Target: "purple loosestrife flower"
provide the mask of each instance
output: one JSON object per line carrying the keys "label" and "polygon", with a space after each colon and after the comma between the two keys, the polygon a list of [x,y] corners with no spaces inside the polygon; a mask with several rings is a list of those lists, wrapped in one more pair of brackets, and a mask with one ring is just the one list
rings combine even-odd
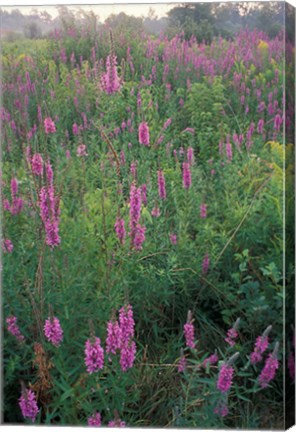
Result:
{"label": "purple loosestrife flower", "polygon": [[276,131],[280,131],[281,125],[283,122],[282,115],[281,117],[278,113],[274,118],[274,128]]}
{"label": "purple loosestrife flower", "polygon": [[268,326],[262,335],[257,337],[255,345],[254,350],[250,355],[250,359],[252,364],[256,364],[262,360],[262,355],[267,349],[269,345],[269,340],[268,336],[272,328],[272,326]]}
{"label": "purple loosestrife flower", "polygon": [[49,117],[48,117],[44,119],[44,123],[45,133],[48,134],[55,133],[56,131],[56,129],[54,121]]}
{"label": "purple loosestrife flower", "polygon": [[128,343],[130,339],[134,337],[134,330],[135,324],[133,316],[133,311],[132,307],[129,303],[127,306],[123,306],[119,311],[119,323],[121,331],[121,339],[123,344]]}
{"label": "purple loosestrife flower", "polygon": [[37,176],[42,176],[43,174],[43,159],[40,153],[35,153],[32,158],[31,161],[31,165],[32,173]]}
{"label": "purple loosestrife flower", "polygon": [[143,184],[141,187],[141,199],[144,205],[147,205],[147,188],[146,184]]}
{"label": "purple loosestrife flower", "polygon": [[186,367],[186,357],[184,355],[183,349],[181,349],[180,358],[178,366],[178,372],[180,373],[185,371]]}
{"label": "purple loosestrife flower", "polygon": [[120,344],[120,362],[121,368],[124,372],[133,366],[135,358],[136,352],[136,343],[132,340],[134,336],[134,329],[135,323],[133,317],[133,311],[131,305],[127,305],[126,307],[122,307],[119,311],[119,323],[121,335]]}
{"label": "purple loosestrife flower", "polygon": [[228,415],[229,411],[228,407],[226,403],[219,403],[214,409],[214,413],[222,417],[224,417]]}
{"label": "purple loosestrife flower", "polygon": [[125,156],[125,154],[123,150],[122,150],[120,153],[120,162],[123,167],[126,163]]}
{"label": "purple loosestrife flower", "polygon": [[192,315],[191,311],[188,311],[187,321],[184,325],[183,329],[186,342],[186,346],[193,349],[195,348],[195,344],[194,339],[195,339],[194,332],[194,327],[192,319]]}
{"label": "purple loosestrife flower", "polygon": [[163,128],[164,130],[168,128],[172,122],[172,119],[170,118],[168,119],[167,119],[163,126]]}
{"label": "purple loosestrife flower", "polygon": [[258,122],[257,127],[257,131],[260,135],[261,134],[263,133],[264,123],[264,119],[260,119]]}
{"label": "purple loosestrife flower", "polygon": [[134,341],[129,342],[129,343],[122,346],[120,352],[120,362],[121,368],[124,372],[133,367],[134,361],[135,361],[136,349],[136,345]]}
{"label": "purple loosestrife flower", "polygon": [[184,355],[182,358],[181,356],[178,366],[178,372],[180,373],[185,371],[186,367],[186,359]]}
{"label": "purple loosestrife flower", "polygon": [[294,383],[295,379],[295,362],[294,353],[291,351],[288,357],[288,368],[290,377],[293,381]]}
{"label": "purple loosestrife flower", "polygon": [[11,181],[11,193],[12,199],[13,201],[16,197],[18,192],[18,183],[16,178],[12,178]]}
{"label": "purple loosestrife flower", "polygon": [[2,242],[2,249],[4,253],[12,253],[14,246],[13,248],[13,243],[8,239],[4,239]]}
{"label": "purple loosestrife flower", "polygon": [[48,340],[50,342],[56,347],[59,347],[63,339],[63,331],[61,327],[59,319],[56,317],[51,317],[53,318],[48,318],[45,322],[44,328],[44,332],[45,336]]}
{"label": "purple loosestrife flower", "polygon": [[148,124],[146,122],[142,122],[139,126],[138,133],[139,143],[143,145],[148,146],[150,145],[150,137]]}
{"label": "purple loosestrife flower", "polygon": [[142,197],[141,188],[137,188],[135,184],[133,183],[132,182],[130,189],[130,213],[129,211],[130,219],[129,225],[132,231],[134,229],[137,224],[140,218],[141,210],[141,199]]}
{"label": "purple loosestrife flower", "polygon": [[17,319],[15,316],[11,316],[6,319],[7,327],[7,329],[12,335],[16,337],[17,340],[21,342],[24,341],[25,338],[24,337],[21,333],[19,328],[17,324]]}
{"label": "purple loosestrife flower", "polygon": [[12,215],[16,215],[16,214],[20,213],[23,207],[23,202],[22,198],[18,197],[17,198],[18,190],[18,183],[16,178],[12,178],[11,183],[11,188],[12,204],[10,207],[10,211]]}
{"label": "purple loosestrife flower", "polygon": [[203,365],[206,369],[207,365],[212,365],[217,363],[218,361],[218,356],[216,354],[212,354],[203,361]]}
{"label": "purple loosestrife flower", "polygon": [[207,205],[203,203],[200,206],[200,217],[202,218],[206,218],[207,216]]}
{"label": "purple loosestrife flower", "polygon": [[77,124],[75,122],[72,126],[72,131],[74,135],[78,135],[79,133],[79,128]]}
{"label": "purple loosestrife flower", "polygon": [[137,160],[136,162],[132,162],[130,166],[130,172],[133,178],[135,179],[137,175]]}
{"label": "purple loosestrife flower", "polygon": [[101,418],[101,414],[99,412],[95,412],[92,416],[88,417],[87,422],[88,420],[88,426],[96,427],[100,427],[102,423]]}
{"label": "purple loosestrife flower", "polygon": [[278,342],[273,352],[269,354],[269,355],[266,360],[264,367],[258,379],[258,380],[260,387],[265,388],[268,386],[269,382],[273,380],[275,376],[276,372],[276,371],[279,367],[279,364],[277,356],[278,346]]}
{"label": "purple loosestrife flower", "polygon": [[121,218],[117,217],[114,227],[116,232],[117,237],[122,245],[125,243],[126,234],[125,227],[125,222],[123,218]]}
{"label": "purple loosestrife flower", "polygon": [[10,203],[8,199],[4,199],[3,202],[3,206],[4,210],[6,210],[10,212],[11,208],[10,210]]}
{"label": "purple loosestrife flower", "polygon": [[232,154],[232,146],[230,142],[226,143],[226,156],[228,161],[231,162],[232,160],[233,155]]}
{"label": "purple loosestrife flower", "polygon": [[206,254],[203,260],[202,265],[202,274],[206,274],[208,271],[210,263],[209,255],[207,254]]}
{"label": "purple loosestrife flower", "polygon": [[173,233],[170,233],[169,235],[170,241],[172,245],[176,245],[177,243],[177,235]]}
{"label": "purple loosestrife flower", "polygon": [[117,420],[113,420],[108,423],[108,427],[124,428],[126,425],[126,423],[120,419],[115,419]]}
{"label": "purple loosestrife flower", "polygon": [[120,349],[121,343],[121,329],[117,321],[114,322],[110,321],[107,324],[107,329],[106,348],[106,352],[109,353],[116,354],[116,349]]}
{"label": "purple loosestrife flower", "polygon": [[223,364],[220,369],[217,384],[217,388],[220,392],[225,393],[229,390],[232,384],[232,380],[234,371],[233,367],[227,364],[228,363],[223,363]]}
{"label": "purple loosestrife flower", "polygon": [[25,418],[29,418],[34,423],[39,410],[36,400],[36,396],[32,390],[27,390],[23,391],[21,396],[19,400],[19,405],[21,409],[23,417]]}
{"label": "purple loosestrife flower", "polygon": [[82,144],[80,144],[77,148],[77,156],[79,157],[88,156],[86,145]]}
{"label": "purple loosestrife flower", "polygon": [[101,78],[101,86],[102,90],[108,94],[113,94],[117,92],[121,89],[121,86],[120,79],[117,72],[117,59],[115,55],[108,55],[107,59],[106,60],[106,73],[103,74]]}
{"label": "purple loosestrife flower", "polygon": [[99,338],[97,337],[93,337],[89,339],[88,339],[85,344],[85,364],[87,368],[87,372],[90,374],[96,372],[104,367],[104,351],[100,344],[101,342]]}
{"label": "purple loosestrife flower", "polygon": [[194,152],[192,147],[189,147],[187,150],[187,159],[189,164],[192,165],[194,162]]}
{"label": "purple loosestrife flower", "polygon": [[190,164],[186,162],[183,162],[182,166],[183,170],[183,186],[185,189],[189,189],[191,186],[191,177]]}
{"label": "purple loosestrife flower", "polygon": [[240,320],[240,318],[238,318],[235,323],[233,327],[229,329],[227,333],[227,337],[224,339],[232,348],[235,344],[235,340],[238,336],[238,334],[237,330]]}
{"label": "purple loosestrife flower", "polygon": [[166,189],[165,178],[162,170],[158,170],[158,186],[159,198],[163,200],[167,199],[166,198]]}
{"label": "purple loosestrife flower", "polygon": [[161,214],[159,207],[156,205],[151,211],[151,215],[154,217],[159,217]]}
{"label": "purple loosestrife flower", "polygon": [[53,182],[53,172],[52,167],[49,161],[46,164],[46,176],[49,183],[52,184]]}

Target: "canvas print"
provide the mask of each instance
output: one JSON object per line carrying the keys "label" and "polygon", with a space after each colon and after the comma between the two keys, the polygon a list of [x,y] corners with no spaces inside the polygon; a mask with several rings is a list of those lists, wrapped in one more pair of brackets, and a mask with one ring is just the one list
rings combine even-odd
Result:
{"label": "canvas print", "polygon": [[2,314],[2,424],[99,427],[204,429],[282,430],[294,424],[295,388],[294,269],[294,155],[295,9],[286,2],[179,3],[181,4],[1,7],[1,236]]}

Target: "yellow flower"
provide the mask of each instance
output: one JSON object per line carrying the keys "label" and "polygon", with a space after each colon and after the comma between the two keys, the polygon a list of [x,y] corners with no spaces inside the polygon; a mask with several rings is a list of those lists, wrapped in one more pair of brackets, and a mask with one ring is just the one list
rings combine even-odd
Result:
{"label": "yellow flower", "polygon": [[268,43],[262,40],[261,39],[258,45],[258,49],[263,50],[264,50],[268,49]]}

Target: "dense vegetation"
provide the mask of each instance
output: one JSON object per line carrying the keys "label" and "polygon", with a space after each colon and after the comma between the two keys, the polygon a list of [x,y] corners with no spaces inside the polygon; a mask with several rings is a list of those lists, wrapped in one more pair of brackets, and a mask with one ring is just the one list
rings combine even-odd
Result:
{"label": "dense vegetation", "polygon": [[[4,422],[9,423],[31,422],[55,425],[110,425],[212,428],[283,428],[283,371],[293,384],[293,329],[287,331],[287,360],[284,356],[283,323],[283,300],[292,301],[293,297],[284,297],[283,285],[293,281],[293,256],[286,255],[287,271],[283,267],[283,192],[286,185],[285,210],[291,222],[293,215],[293,145],[283,141],[284,113],[283,32],[271,37],[258,30],[244,30],[231,40],[216,38],[209,44],[197,42],[196,37],[186,38],[184,32],[171,38],[150,36],[131,30],[115,37],[104,28],[65,26],[50,38],[33,42],[28,40],[3,44],[2,171],[3,248],[4,386]],[[288,131],[294,121],[293,103],[287,105],[285,121]],[[286,44],[287,58],[292,58],[292,45]],[[294,311],[286,311],[287,322],[292,322]],[[294,72],[288,64],[287,73],[292,77]]]}

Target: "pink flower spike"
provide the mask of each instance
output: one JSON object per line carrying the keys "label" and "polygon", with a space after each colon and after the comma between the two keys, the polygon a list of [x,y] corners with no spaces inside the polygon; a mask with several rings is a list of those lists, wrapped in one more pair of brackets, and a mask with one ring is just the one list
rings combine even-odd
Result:
{"label": "pink flower spike", "polygon": [[2,242],[2,249],[4,253],[12,253],[14,247],[12,241],[8,239],[4,239]]}
{"label": "pink flower spike", "polygon": [[56,317],[52,317],[54,318],[48,318],[45,322],[44,328],[44,332],[45,336],[48,340],[50,342],[56,347],[59,347],[63,339],[63,331],[61,327],[59,319]]}
{"label": "pink flower spike", "polygon": [[97,337],[93,337],[95,338],[88,339],[85,344],[85,364],[87,368],[87,373],[91,374],[98,371],[99,370],[103,369],[104,365],[104,351],[100,344],[101,342],[99,338]]}
{"label": "pink flower spike", "polygon": [[106,348],[106,352],[109,353],[116,354],[117,349],[120,349],[121,343],[121,329],[117,321],[114,322],[110,321],[107,324],[107,329]]}
{"label": "pink flower spike", "polygon": [[234,371],[233,367],[229,365],[225,362],[221,367],[218,378],[217,384],[217,388],[220,392],[225,393],[229,390],[232,384],[232,380]]}
{"label": "pink flower spike", "polygon": [[101,414],[99,412],[95,412],[92,416],[88,417],[87,422],[88,420],[88,426],[96,427],[100,427],[102,423],[101,418]]}
{"label": "pink flower spike", "polygon": [[125,222],[123,218],[121,218],[117,217],[116,221],[114,226],[117,237],[121,245],[123,245],[125,242],[126,235],[125,226]]}
{"label": "pink flower spike", "polygon": [[15,316],[11,316],[6,319],[7,326],[7,330],[14,336],[15,336],[18,341],[23,342],[25,339],[23,335],[21,333],[19,328],[17,324],[17,319]]}
{"label": "pink flower spike", "polygon": [[36,397],[33,391],[25,389],[27,390],[23,391],[21,396],[19,400],[19,405],[21,409],[23,417],[25,418],[29,418],[34,423],[39,410],[36,400]]}
{"label": "pink flower spike", "polygon": [[173,233],[170,233],[169,235],[170,241],[172,245],[176,245],[177,243],[177,235]]}
{"label": "pink flower spike", "polygon": [[166,187],[165,178],[162,170],[159,170],[157,171],[158,175],[158,186],[159,198],[163,200],[167,199],[166,198]]}
{"label": "pink flower spike", "polygon": [[269,345],[269,340],[268,335],[272,328],[272,326],[268,326],[264,332],[263,335],[257,337],[255,345],[254,350],[250,355],[250,359],[252,364],[256,364],[262,360],[262,355],[267,349]]}
{"label": "pink flower spike", "polygon": [[269,354],[269,355],[266,360],[264,367],[258,379],[258,380],[260,387],[265,388],[268,386],[269,382],[273,380],[275,376],[276,372],[276,371],[279,367],[279,362],[277,357],[278,343],[277,343],[275,348],[273,352]]}
{"label": "pink flower spike", "polygon": [[209,268],[210,262],[209,256],[207,253],[204,257],[202,264],[202,274],[207,274]]}
{"label": "pink flower spike", "polygon": [[46,117],[48,118],[45,118],[44,123],[45,133],[48,134],[55,133],[56,131],[55,123],[53,121],[50,117]]}
{"label": "pink flower spike", "polygon": [[214,408],[214,413],[222,417],[224,417],[228,415],[229,411],[228,407],[226,403],[219,403],[217,407]]}
{"label": "pink flower spike", "polygon": [[139,126],[138,133],[139,143],[143,145],[148,146],[150,145],[150,137],[148,124],[146,122],[142,122]]}
{"label": "pink flower spike", "polygon": [[80,144],[77,148],[77,156],[80,157],[84,156],[88,156],[86,145],[82,144]]}
{"label": "pink flower spike", "polygon": [[190,164],[186,162],[183,162],[182,166],[183,170],[183,186],[185,189],[189,189],[191,186],[191,177]]}
{"label": "pink flower spike", "polygon": [[206,218],[207,216],[207,205],[203,203],[200,206],[200,217],[202,218]]}
{"label": "pink flower spike", "polygon": [[32,173],[37,176],[42,176],[43,174],[43,159],[41,155],[42,154],[37,153],[35,154],[34,154],[31,161],[31,165]]}
{"label": "pink flower spike", "polygon": [[108,423],[108,427],[124,428],[126,425],[126,423],[120,419],[116,419],[118,420],[113,420]]}
{"label": "pink flower spike", "polygon": [[184,325],[184,334],[186,342],[186,346],[192,349],[196,348],[195,347],[195,344],[194,339],[195,341],[194,331],[194,327],[192,321],[192,316],[191,311],[188,311],[188,316],[187,321]]}

